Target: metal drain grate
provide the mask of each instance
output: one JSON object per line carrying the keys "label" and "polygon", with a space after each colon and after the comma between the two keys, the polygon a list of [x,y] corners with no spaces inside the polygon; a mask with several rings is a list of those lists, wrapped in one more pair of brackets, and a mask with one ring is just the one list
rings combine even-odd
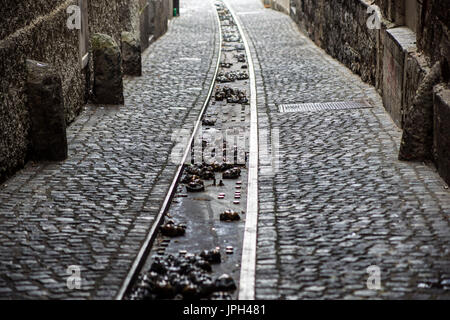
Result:
{"label": "metal drain grate", "polygon": [[317,103],[288,104],[282,104],[278,105],[279,112],[283,113],[294,112],[322,111],[329,110],[343,110],[352,109],[373,108],[367,101],[363,100],[364,101],[355,101],[339,102]]}

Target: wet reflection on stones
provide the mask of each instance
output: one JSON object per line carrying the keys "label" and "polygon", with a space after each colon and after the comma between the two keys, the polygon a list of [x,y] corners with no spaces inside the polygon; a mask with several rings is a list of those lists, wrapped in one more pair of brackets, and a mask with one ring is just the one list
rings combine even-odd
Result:
{"label": "wet reflection on stones", "polygon": [[214,264],[216,263],[220,263],[221,261],[221,257],[220,250],[216,249],[212,249],[214,250],[205,250],[200,253],[200,256],[206,260],[207,261]]}
{"label": "wet reflection on stones", "polygon": [[241,169],[237,167],[230,169],[222,173],[222,178],[225,179],[237,179],[241,174]]}
{"label": "wet reflection on stones", "polygon": [[238,212],[230,210],[226,210],[226,211],[220,214],[220,220],[223,221],[236,221],[240,220],[240,216]]}
{"label": "wet reflection on stones", "polygon": [[172,255],[164,257],[157,256],[153,257],[153,262],[148,272],[140,276],[128,299],[133,300],[144,300],[167,299],[185,300],[200,299],[232,299],[228,292],[236,290],[236,285],[233,278],[226,274],[223,274],[214,281],[208,273],[212,270],[208,259],[216,263],[220,263],[220,252],[216,249],[208,251],[203,251],[200,255],[188,254],[180,255],[176,257]]}
{"label": "wet reflection on stones", "polygon": [[172,237],[183,236],[185,233],[187,227],[183,224],[178,224],[177,226],[173,220],[169,220],[166,224],[162,225],[160,228],[161,233],[165,236]]}

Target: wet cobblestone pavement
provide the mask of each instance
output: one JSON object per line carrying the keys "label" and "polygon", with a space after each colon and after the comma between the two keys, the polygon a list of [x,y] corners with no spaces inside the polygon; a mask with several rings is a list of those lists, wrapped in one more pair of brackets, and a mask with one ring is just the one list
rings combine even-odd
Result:
{"label": "wet cobblestone pavement", "polygon": [[[251,49],[256,76],[259,138],[259,212],[256,275],[256,299],[450,299],[450,192],[433,167],[423,163],[399,162],[397,157],[401,133],[385,111],[380,97],[374,89],[326,54],[299,31],[289,16],[263,7],[260,0],[227,0],[241,21]],[[0,299],[114,299],[159,211],[176,170],[176,164],[171,161],[171,152],[179,141],[179,128],[192,130],[205,100],[214,75],[220,39],[213,0],[182,0],[181,17],[172,20],[168,33],[151,45],[143,55],[143,77],[125,79],[125,105],[118,107],[89,105],[68,129],[69,159],[58,163],[30,163],[0,187]],[[221,86],[232,86],[236,79],[247,80],[247,70],[230,69],[229,61],[242,59],[232,51],[243,51],[243,45],[228,44],[240,39],[225,29],[222,70],[217,79]],[[280,113],[278,107],[282,104],[358,101],[367,100],[373,108]],[[368,266],[377,266],[381,273],[381,289],[367,289]],[[80,267],[81,289],[68,289],[67,280],[72,275],[69,266]],[[204,126],[221,126],[216,113],[206,113]],[[231,120],[248,122],[244,107],[237,110]],[[240,222],[221,222],[219,209],[212,216],[215,222],[231,225],[242,223],[247,217],[243,213]],[[232,200],[244,204],[247,198],[245,186],[242,200],[239,190]],[[179,252],[181,241],[168,246],[167,252]],[[224,254],[223,262],[232,261],[237,275],[239,264]],[[195,243],[190,248],[199,252],[205,248]],[[268,135],[275,140],[269,151],[267,145]],[[230,103],[243,103],[237,93]],[[236,244],[233,255],[238,256],[242,250]],[[208,248],[221,244],[213,239]],[[225,195],[214,191],[221,201]],[[191,222],[185,232],[192,232]],[[215,297],[221,299],[232,297],[228,295]],[[176,198],[175,203],[188,201]],[[195,236],[206,238],[203,232]]]}
{"label": "wet cobblestone pavement", "polygon": [[[143,57],[143,77],[125,79],[125,106],[115,107],[89,106],[68,129],[69,159],[60,163],[36,164],[30,163],[0,188],[0,298],[49,298],[54,299],[75,298],[114,299],[157,213],[177,167],[170,160],[170,152],[177,141],[171,140],[174,129],[183,127],[191,130],[205,99],[213,76],[218,52],[219,33],[213,6],[210,2],[199,0],[183,0],[182,5],[183,15],[171,22],[168,33],[151,45]],[[71,273],[66,270],[71,264],[81,268],[81,290],[69,290],[66,282]]]}
{"label": "wet cobblestone pavement", "polygon": [[[381,99],[374,89],[364,83],[343,66],[328,56],[301,33],[287,15],[263,7],[260,0],[229,0],[242,22],[250,42],[256,73],[260,143],[262,131],[267,130],[274,135],[279,132],[280,158],[279,169],[271,167],[263,156],[266,151],[260,147],[258,249],[257,254],[256,299],[305,299],[412,298],[421,299],[450,298],[450,232],[448,220],[450,212],[450,193],[433,168],[421,163],[405,163],[397,160],[401,132],[383,109]],[[360,100],[369,100],[375,108],[354,110],[286,113],[278,113],[278,104]],[[381,273],[381,290],[368,290],[366,284],[369,275],[366,269],[372,265],[379,266]]]}

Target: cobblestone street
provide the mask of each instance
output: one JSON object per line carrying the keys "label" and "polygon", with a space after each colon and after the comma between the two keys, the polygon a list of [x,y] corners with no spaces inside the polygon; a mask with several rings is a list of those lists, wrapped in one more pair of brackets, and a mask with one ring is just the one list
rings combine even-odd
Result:
{"label": "cobblestone street", "polygon": [[[365,84],[342,65],[328,56],[300,32],[289,16],[273,10],[263,9],[261,2],[256,0],[242,1],[230,0],[242,22],[251,41],[256,71],[259,129],[279,130],[281,163],[275,175],[259,173],[259,203],[260,209],[258,230],[256,299],[353,299],[362,298],[409,299],[450,298],[448,290],[450,281],[450,231],[448,221],[450,210],[450,192],[444,188],[445,184],[432,167],[419,163],[407,163],[396,160],[401,133],[384,110],[381,99],[373,87]],[[373,109],[289,113],[279,114],[277,104],[349,101],[367,98],[374,105]],[[367,290],[366,282],[369,276],[366,270],[372,264],[381,269],[381,291]]]}
{"label": "cobblestone street", "polygon": [[[203,194],[192,196],[183,185],[176,185],[172,201],[177,204],[167,217],[180,218],[184,239],[171,242],[160,235],[157,251],[188,254],[187,250],[214,249],[223,254],[220,272],[236,276],[235,297],[239,292],[239,278],[247,266],[242,267],[240,242],[248,228],[250,201],[255,198],[257,218],[255,298],[264,300],[343,299],[450,299],[450,189],[431,162],[406,162],[398,160],[402,132],[389,115],[377,90],[321,49],[301,31],[289,15],[263,6],[262,0],[225,0],[219,5],[213,0],[182,0],[178,17],[170,19],[168,30],[142,53],[142,77],[125,76],[123,81],[124,105],[86,105],[80,115],[67,127],[68,159],[60,162],[29,162],[0,186],[0,299],[113,299],[117,298],[156,221],[172,183],[177,179],[178,164],[171,157],[184,129],[191,133],[204,107],[210,106],[208,129],[226,129],[225,108],[238,108],[228,124],[241,121],[245,124],[246,145],[241,166],[208,172],[214,177],[205,186],[199,176],[207,170],[193,167],[183,178],[201,184]],[[282,112],[279,105],[366,101],[366,108],[288,112]],[[252,174],[251,156],[251,132],[259,143],[258,176]],[[216,219],[219,213],[231,207],[232,200],[240,224]],[[370,265],[380,269],[380,286],[375,290],[368,287]],[[251,129],[256,121],[251,117],[253,68],[256,86],[257,130]],[[74,267],[80,269],[81,288],[73,290],[67,283]],[[239,34],[238,27],[224,10],[227,4],[235,13],[244,34]],[[184,248],[188,239],[213,240],[214,246],[191,244]],[[220,139],[218,145],[237,158],[238,150],[231,142],[225,146]],[[240,170],[236,180],[221,181],[232,170]],[[241,89],[234,97],[226,96],[232,85]],[[230,75],[241,75],[241,82],[228,83]],[[199,144],[203,161],[206,142],[202,136]],[[267,136],[276,139],[269,151],[266,142]],[[248,41],[251,59],[244,49],[244,38]],[[215,88],[215,100],[208,98]],[[202,225],[202,214],[209,220]],[[218,99],[219,86],[224,95]],[[206,127],[204,118],[197,123]],[[280,162],[271,162],[277,154]]]}
{"label": "cobblestone street", "polygon": [[[125,105],[118,108],[89,106],[68,130],[69,158],[65,162],[37,165],[29,164],[0,188],[0,298],[78,298],[113,299],[152,224],[174,174],[175,166],[170,160],[170,152],[176,141],[171,139],[175,129],[185,126],[192,129],[212,79],[218,52],[218,29],[213,6],[209,2],[198,0],[184,1],[184,15],[171,24],[169,32],[156,42],[145,52],[142,77],[125,80]],[[68,290],[66,283],[68,277],[67,268],[72,265],[81,266],[82,290]]]}

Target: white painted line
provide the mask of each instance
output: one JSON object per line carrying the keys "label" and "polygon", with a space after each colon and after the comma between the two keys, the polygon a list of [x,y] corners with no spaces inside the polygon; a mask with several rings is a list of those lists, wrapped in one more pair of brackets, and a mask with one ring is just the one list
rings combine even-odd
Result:
{"label": "white painted line", "polygon": [[211,82],[207,97],[198,116],[193,132],[187,145],[183,156],[182,161],[178,167],[177,171],[161,208],[153,224],[130,269],[116,297],[116,300],[122,300],[129,287],[132,283],[132,281],[139,271],[149,250],[152,240],[154,237],[170,203],[171,198],[177,184],[177,181],[181,174],[183,166],[190,152],[190,148],[201,124],[201,120],[208,104],[214,88],[215,86],[215,81],[219,69],[221,58],[222,36],[220,20],[215,5],[212,4],[218,26],[219,32],[218,56],[217,58],[215,72]]}
{"label": "white painted line", "polygon": [[250,49],[244,32],[240,22],[230,5],[224,0],[225,3],[233,17],[241,35],[245,47],[247,58],[250,82],[250,117],[249,158],[247,204],[246,219],[243,244],[240,276],[239,295],[239,300],[255,300],[255,294],[256,260],[257,231],[258,215],[258,161],[259,157],[258,134],[258,119],[256,99],[256,86],[254,68]]}

